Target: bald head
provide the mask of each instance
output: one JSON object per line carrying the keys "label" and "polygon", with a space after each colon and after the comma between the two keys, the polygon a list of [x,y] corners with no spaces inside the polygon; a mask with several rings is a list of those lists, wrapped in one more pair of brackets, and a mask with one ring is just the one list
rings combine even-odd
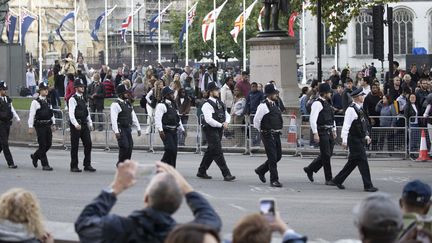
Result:
{"label": "bald head", "polygon": [[165,173],[158,173],[150,182],[146,190],[145,199],[147,206],[156,210],[171,214],[175,213],[178,209],[182,203],[183,195],[176,180],[172,175]]}

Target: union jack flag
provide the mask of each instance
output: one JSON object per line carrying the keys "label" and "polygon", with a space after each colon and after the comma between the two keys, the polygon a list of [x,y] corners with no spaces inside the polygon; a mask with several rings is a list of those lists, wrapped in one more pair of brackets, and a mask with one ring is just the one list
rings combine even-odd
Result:
{"label": "union jack flag", "polygon": [[130,15],[125,19],[123,21],[121,27],[121,37],[124,42],[124,43],[128,43],[127,42],[126,38],[127,30],[132,20],[132,15]]}

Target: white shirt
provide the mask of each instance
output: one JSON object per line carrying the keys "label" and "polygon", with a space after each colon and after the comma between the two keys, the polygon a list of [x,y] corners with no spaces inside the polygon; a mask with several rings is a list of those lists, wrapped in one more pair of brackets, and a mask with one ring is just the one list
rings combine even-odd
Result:
{"label": "white shirt", "polygon": [[[11,102],[10,106],[11,104],[11,111],[13,115],[13,116],[16,120],[17,121],[18,121],[19,123],[20,119],[13,106]],[[7,102],[7,98],[6,96],[2,97],[0,95],[0,99],[1,98],[6,102]]]}
{"label": "white shirt", "polygon": [[[259,132],[261,129],[261,122],[263,117],[270,112],[266,103],[261,103],[257,108],[257,110],[253,120],[253,125]],[[274,102],[268,99],[267,99],[270,103],[274,103]]]}
{"label": "white shirt", "polygon": [[[69,100],[68,105],[68,109],[70,121],[74,126],[78,126],[79,124],[76,119],[75,116],[75,110],[77,105],[77,101],[76,101],[74,96],[72,96]],[[88,112],[87,120],[89,128],[90,127],[94,126],[93,125],[90,114],[90,112]],[[82,94],[76,93],[76,94],[78,97],[82,97]],[[88,107],[87,105],[87,109],[88,111]]]}
{"label": "white shirt", "polygon": [[[158,103],[156,107],[155,116],[155,126],[158,131],[163,131],[162,117],[167,111],[166,105],[163,103]],[[179,124],[180,125],[179,128],[180,130],[185,131],[180,119]],[[165,100],[165,101],[167,104],[171,104],[171,101],[169,100]],[[178,114],[178,111],[177,112]]]}
{"label": "white shirt", "polygon": [[193,76],[192,72],[189,74],[188,74],[185,72],[183,72],[180,76],[180,81],[183,88],[185,85],[186,79],[187,77],[191,77],[192,79],[191,86],[193,86]]}
{"label": "white shirt", "polygon": [[[349,131],[353,121],[357,119],[358,117],[358,116],[354,108],[352,107],[348,107],[346,110],[345,114],[344,121],[341,134],[343,144],[347,144],[348,137]],[[357,103],[353,103],[355,104],[357,108],[361,109],[362,107],[362,105]],[[369,138],[369,136],[366,136],[366,138]]]}
{"label": "white shirt", "polygon": [[245,98],[241,98],[236,102],[235,102],[232,108],[231,113],[234,115],[238,116],[242,116],[244,114],[244,110],[246,105],[246,100]]}
{"label": "white shirt", "polygon": [[[199,85],[201,90],[206,90],[205,83],[205,79],[206,75],[204,74],[203,74],[201,79],[200,81],[200,85]],[[207,85],[212,82],[213,82],[213,74],[208,73],[206,74],[210,74],[208,76],[208,81]]]}
{"label": "white shirt", "polygon": [[32,86],[36,86],[36,84],[35,75],[33,71],[28,71],[26,74],[26,84],[27,88],[31,87]]}
{"label": "white shirt", "polygon": [[[117,102],[113,102],[110,107],[112,129],[114,133],[120,133],[118,127],[118,122],[117,124],[118,116],[118,115],[122,110],[120,106]],[[136,127],[139,132],[141,129],[140,124],[137,118],[136,114],[132,108],[132,119],[133,123]],[[116,99],[123,103],[126,102],[120,98]]]}
{"label": "white shirt", "polygon": [[153,89],[151,89],[147,94],[145,98],[146,98],[148,104],[151,104],[152,102],[150,98],[153,94]]}
{"label": "white shirt", "polygon": [[223,85],[220,91],[221,97],[221,101],[225,104],[227,108],[231,108],[233,104],[234,99],[233,94],[231,90],[227,84],[226,84],[224,85]]}
{"label": "white shirt", "polygon": [[[323,108],[322,104],[318,101],[314,101],[312,104],[311,108],[310,121],[310,126],[313,133],[314,134],[318,133],[318,129],[317,122],[319,114]],[[336,125],[334,121],[334,126],[333,131],[336,131]],[[324,100],[323,98],[319,97],[319,99]]]}
{"label": "white shirt", "polygon": [[363,87],[363,89],[362,93],[366,94],[365,95],[365,96],[369,94],[371,91],[370,85],[365,86],[367,87]]}
{"label": "white shirt", "polygon": [[[205,102],[202,107],[202,112],[204,116],[204,120],[212,127],[219,128],[223,126],[223,124],[213,119],[212,115],[215,111],[213,107],[207,102]],[[230,114],[226,111],[225,112],[226,118],[225,122],[230,124],[231,118]],[[216,103],[216,98],[212,97],[211,97],[208,99]]]}
{"label": "white shirt", "polygon": [[[29,128],[33,128],[34,126],[34,118],[37,111],[37,110],[41,108],[40,104],[37,100],[33,100],[31,104],[29,116],[28,123]],[[55,117],[53,116],[52,115],[51,119],[53,123],[54,125],[55,123]],[[38,97],[42,100],[46,100],[46,97],[40,96]],[[50,104],[50,109],[52,109],[52,107]]]}

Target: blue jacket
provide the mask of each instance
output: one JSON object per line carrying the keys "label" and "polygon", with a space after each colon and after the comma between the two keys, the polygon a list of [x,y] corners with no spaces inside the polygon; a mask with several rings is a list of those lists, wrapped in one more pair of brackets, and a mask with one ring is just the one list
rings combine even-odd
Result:
{"label": "blue jacket", "polygon": [[[119,243],[136,242],[163,243],[168,234],[177,224],[175,220],[169,214],[149,208],[135,211],[127,217],[124,217],[109,213],[117,200],[115,196],[102,190],[101,194],[85,207],[75,223],[75,229],[82,243],[90,242],[95,243]],[[213,228],[219,232],[222,226],[221,219],[205,198],[196,192],[192,192],[185,195],[187,203],[194,215],[194,223],[204,224]]]}
{"label": "blue jacket", "polygon": [[251,92],[253,91],[251,91],[247,97],[246,101],[245,114],[255,114],[259,105],[264,99],[264,93],[260,91]]}

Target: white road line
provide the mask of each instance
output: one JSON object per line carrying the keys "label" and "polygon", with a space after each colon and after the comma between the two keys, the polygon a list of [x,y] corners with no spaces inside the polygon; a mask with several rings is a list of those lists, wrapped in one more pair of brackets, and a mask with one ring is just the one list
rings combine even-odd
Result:
{"label": "white road line", "polygon": [[248,211],[244,208],[240,206],[234,204],[230,204],[228,205],[239,210],[243,212],[247,212]]}
{"label": "white road line", "polygon": [[215,199],[215,197],[209,194],[205,193],[201,191],[198,191],[198,192],[206,197],[211,199]]}

